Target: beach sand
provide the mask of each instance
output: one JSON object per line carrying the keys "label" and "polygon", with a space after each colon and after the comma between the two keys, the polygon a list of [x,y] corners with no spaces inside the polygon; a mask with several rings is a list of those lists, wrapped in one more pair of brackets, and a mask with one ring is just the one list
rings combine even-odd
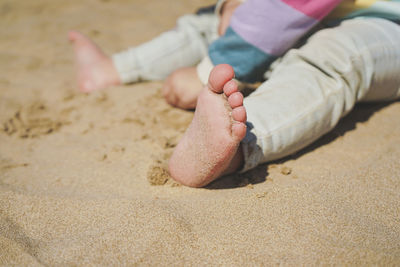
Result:
{"label": "beach sand", "polygon": [[90,36],[109,54],[148,40],[165,30],[173,28],[177,17],[214,1],[184,0],[145,1],[141,0],[84,0],[57,1],[47,0],[24,1],[2,0],[0,7],[0,265],[206,265],[210,264],[230,266],[283,264],[288,265],[400,265],[400,102],[377,104],[359,105],[330,133],[309,148],[281,161],[263,165],[247,173],[225,177],[202,189],[191,189],[172,182],[164,170],[167,159],[193,116],[192,112],[179,110],[166,105],[160,94],[161,82],[149,82],[117,87],[90,94],[79,93],[76,88],[72,50],[66,38],[68,30],[76,29]]}

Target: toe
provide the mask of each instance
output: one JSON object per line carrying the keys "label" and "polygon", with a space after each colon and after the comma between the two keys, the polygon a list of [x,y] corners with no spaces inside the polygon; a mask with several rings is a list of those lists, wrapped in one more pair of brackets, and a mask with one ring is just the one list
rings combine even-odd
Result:
{"label": "toe", "polygon": [[244,123],[240,122],[237,122],[232,125],[232,135],[239,140],[241,140],[245,137],[246,133],[246,125]]}
{"label": "toe", "polygon": [[235,108],[243,105],[243,97],[242,93],[238,92],[236,92],[232,94],[228,97],[228,102],[231,107],[231,108]]}
{"label": "toe", "polygon": [[171,86],[169,82],[169,79],[167,79],[164,83],[162,89],[162,94],[167,103],[173,106],[175,106],[176,102],[176,100],[173,93],[172,94]]}
{"label": "toe", "polygon": [[234,121],[239,122],[246,122],[247,118],[246,110],[245,110],[244,106],[240,106],[235,108],[232,110],[232,117]]}
{"label": "toe", "polygon": [[75,41],[77,37],[78,33],[75,31],[69,31],[68,34],[68,39],[71,41]]}
{"label": "toe", "polygon": [[228,97],[234,93],[238,91],[238,87],[236,81],[232,80],[229,81],[224,85],[223,90],[224,94]]}
{"label": "toe", "polygon": [[226,83],[234,78],[234,71],[232,67],[230,65],[226,64],[222,64],[215,67],[214,67],[210,74],[208,83],[208,87],[213,91],[216,93],[222,93],[224,86]]}
{"label": "toe", "polygon": [[68,34],[68,39],[73,42],[78,42],[86,39],[86,37],[84,35],[77,31],[70,31]]}

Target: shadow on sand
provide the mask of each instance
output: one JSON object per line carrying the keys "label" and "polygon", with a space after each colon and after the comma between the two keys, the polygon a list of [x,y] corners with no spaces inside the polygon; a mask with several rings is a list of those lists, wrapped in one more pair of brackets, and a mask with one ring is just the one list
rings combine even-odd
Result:
{"label": "shadow on sand", "polygon": [[211,189],[229,189],[247,186],[247,185],[265,182],[268,175],[268,164],[281,164],[289,160],[297,159],[306,154],[313,151],[318,148],[332,142],[339,137],[344,136],[346,133],[356,129],[357,124],[365,122],[376,112],[390,105],[391,104],[400,101],[391,101],[393,102],[365,103],[357,104],[355,108],[346,116],[342,119],[335,128],[310,145],[291,155],[281,159],[261,165],[254,169],[242,174],[236,174],[225,176],[209,184],[206,188]]}

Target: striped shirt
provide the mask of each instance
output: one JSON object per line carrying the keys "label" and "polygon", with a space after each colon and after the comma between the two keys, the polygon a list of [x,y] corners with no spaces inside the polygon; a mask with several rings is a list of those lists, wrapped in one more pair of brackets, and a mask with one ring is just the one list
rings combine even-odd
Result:
{"label": "striped shirt", "polygon": [[232,65],[235,71],[237,79],[246,82],[253,82],[261,80],[263,75],[273,61],[295,45],[302,37],[308,33],[319,23],[332,26],[345,19],[363,16],[381,17],[395,21],[400,21],[400,1],[347,0],[248,0],[237,8],[232,16],[229,27],[227,28],[226,33],[209,46],[209,57],[214,65],[225,63]]}

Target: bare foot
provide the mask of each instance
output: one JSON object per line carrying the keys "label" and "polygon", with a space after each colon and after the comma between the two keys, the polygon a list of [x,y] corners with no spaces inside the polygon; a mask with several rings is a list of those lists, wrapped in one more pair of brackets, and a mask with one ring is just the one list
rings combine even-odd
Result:
{"label": "bare foot", "polygon": [[195,187],[200,187],[206,185],[222,175],[235,171],[240,168],[243,160],[239,145],[246,133],[246,112],[243,106],[243,95],[237,90],[237,84],[233,81],[234,73],[233,68],[225,64],[216,66],[212,71],[209,78],[209,84],[202,91],[197,101],[197,105],[193,120],[182,139],[177,146],[169,162],[169,170],[172,177],[179,182],[185,185]]}
{"label": "bare foot", "polygon": [[184,109],[193,109],[196,107],[197,99],[204,86],[198,77],[196,67],[188,67],[184,68],[181,68],[177,70],[170,74],[164,83],[162,92],[164,97],[169,104],[176,107]]}
{"label": "bare foot", "polygon": [[110,57],[106,56],[93,42],[81,33],[74,31],[70,31],[68,34],[68,38],[71,42],[73,46],[77,68],[77,78],[79,89],[83,92],[90,92],[122,83]]}

